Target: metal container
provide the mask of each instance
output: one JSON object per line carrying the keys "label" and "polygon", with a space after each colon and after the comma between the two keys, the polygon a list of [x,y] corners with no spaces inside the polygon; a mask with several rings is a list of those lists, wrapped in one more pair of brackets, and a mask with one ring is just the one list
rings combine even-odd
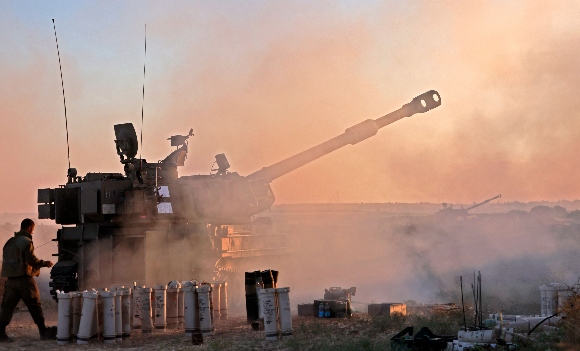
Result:
{"label": "metal container", "polygon": [[94,319],[96,312],[96,303],[98,295],[97,291],[89,291],[83,293],[83,297],[82,310],[80,322],[79,331],[77,335],[77,344],[88,344],[91,338],[92,334],[92,328]]}
{"label": "metal container", "polygon": [[261,289],[259,298],[264,317],[264,329],[265,339],[271,341],[278,339],[278,317],[276,299],[276,288],[269,288],[267,289]]}
{"label": "metal container", "polygon": [[103,291],[101,293],[103,313],[103,338],[105,343],[116,343],[116,292],[112,291]]}
{"label": "metal container", "polygon": [[154,285],[155,295],[155,310],[154,317],[155,315],[154,321],[155,329],[165,330],[167,324],[166,315],[166,297],[167,285]]}
{"label": "metal container", "polygon": [[199,325],[203,336],[207,336],[211,335],[213,331],[212,327],[211,312],[211,304],[210,300],[211,290],[211,286],[207,285],[200,285],[196,290],[198,296],[199,316]]}
{"label": "metal container", "polygon": [[282,338],[284,338],[292,336],[292,320],[290,302],[289,295],[290,289],[288,286],[283,288],[276,288],[277,299],[278,303],[278,307],[280,326],[280,334]]}
{"label": "metal container", "polygon": [[64,345],[70,342],[71,336],[71,305],[72,293],[66,293],[57,293],[58,305],[58,313],[57,336],[57,345]]}

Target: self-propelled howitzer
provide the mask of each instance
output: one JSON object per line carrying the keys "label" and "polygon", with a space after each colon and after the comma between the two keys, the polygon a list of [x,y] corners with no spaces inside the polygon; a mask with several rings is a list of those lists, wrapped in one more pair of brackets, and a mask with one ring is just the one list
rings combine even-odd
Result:
{"label": "self-propelled howitzer", "polygon": [[342,134],[307,150],[246,176],[228,170],[230,166],[224,154],[216,155],[216,173],[205,175],[179,176],[177,168],[184,165],[188,150],[188,141],[193,134],[171,136],[169,140],[176,149],[161,161],[151,162],[137,157],[138,141],[134,126],[129,123],[115,125],[115,145],[125,173],[89,173],[81,177],[74,168],[68,169],[68,182],[55,189],[38,189],[39,218],[49,218],[64,226],[57,232],[58,262],[51,271],[52,289],[68,291],[136,281],[140,284],[152,284],[172,279],[208,278],[217,268],[228,271],[243,259],[280,254],[290,246],[284,236],[278,235],[263,242],[243,232],[232,230],[232,225],[249,223],[252,216],[270,208],[275,200],[270,184],[273,180],[348,144],[355,144],[376,134],[379,129],[405,117],[428,111],[440,105],[441,99],[438,93],[432,90],[417,97],[399,109],[375,120],[369,119],[349,128]]}

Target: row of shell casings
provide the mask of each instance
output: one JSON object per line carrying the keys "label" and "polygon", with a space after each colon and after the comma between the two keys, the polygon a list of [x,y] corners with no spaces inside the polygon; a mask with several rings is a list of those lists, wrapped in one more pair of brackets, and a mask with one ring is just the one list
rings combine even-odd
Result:
{"label": "row of shell casings", "polygon": [[[63,345],[76,338],[78,344],[87,344],[90,339],[101,335],[106,343],[113,343],[129,337],[132,329],[140,329],[145,333],[151,332],[154,328],[164,330],[167,325],[185,323],[186,334],[190,334],[189,330],[195,330],[197,320],[197,329],[202,331],[206,336],[214,331],[213,314],[215,308],[222,313],[227,313],[227,283],[223,282],[212,284],[205,283],[199,284],[194,281],[185,281],[181,283],[173,281],[166,285],[157,285],[152,288],[143,287],[125,288],[121,286],[113,286],[110,290],[104,289],[87,291],[61,292],[57,292],[58,304],[58,314],[57,343]],[[216,307],[213,303],[214,299],[220,301]],[[196,313],[193,320],[189,318],[192,313]],[[196,293],[194,303],[192,293]]]}
{"label": "row of shell casings", "polygon": [[75,337],[78,344],[87,344],[92,337],[102,334],[106,342],[115,342],[129,337],[131,332],[131,288],[113,287],[110,291],[106,289],[89,291],[57,292],[58,308],[57,343],[61,345],[69,343]]}
{"label": "row of shell casings", "polygon": [[[133,294],[136,301],[135,306],[141,306],[141,309],[136,308],[133,314],[133,328],[140,328],[144,333],[151,332],[153,328],[158,329],[165,329],[168,324],[184,323],[185,332],[189,337],[195,332],[201,332],[205,335],[211,335],[214,330],[213,305],[213,284],[205,283],[200,284],[195,281],[185,281],[180,284],[173,280],[168,286],[154,286],[153,297],[151,290],[146,288],[136,288]],[[227,296],[223,300],[227,304]],[[227,289],[224,288],[224,295]],[[149,301],[154,301],[153,305]]]}
{"label": "row of shell casings", "polygon": [[277,340],[280,335],[283,339],[292,335],[292,320],[289,296],[290,288],[288,287],[284,287],[282,288],[277,288],[257,289],[260,308],[260,314],[263,319],[265,339],[270,341]]}

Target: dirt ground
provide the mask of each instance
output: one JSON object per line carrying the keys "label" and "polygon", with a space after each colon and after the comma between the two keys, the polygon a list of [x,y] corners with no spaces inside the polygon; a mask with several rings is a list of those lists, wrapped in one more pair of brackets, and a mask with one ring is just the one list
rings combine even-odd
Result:
{"label": "dirt ground", "polygon": [[[94,339],[87,345],[79,345],[72,343],[65,345],[57,345],[55,340],[47,341],[40,341],[36,327],[27,311],[18,311],[7,329],[8,335],[14,339],[13,343],[0,344],[0,350],[107,350],[112,349],[135,350],[181,350],[192,349],[219,350],[288,350],[321,349],[313,344],[309,345],[309,338],[314,337],[318,334],[326,334],[331,330],[347,336],[357,334],[357,327],[360,323],[360,318],[355,317],[350,319],[329,319],[321,320],[310,317],[293,316],[293,326],[295,337],[279,341],[269,342],[264,340],[263,332],[253,331],[246,321],[246,317],[242,315],[229,316],[215,321],[215,335],[205,339],[202,346],[193,346],[190,338],[185,337],[182,325],[162,331],[155,331],[151,334],[142,334],[140,330],[133,330],[130,338],[119,343],[113,344],[105,344],[101,341]],[[46,324],[50,326],[57,324],[57,309],[45,309]],[[304,329],[309,330],[305,335]]]}

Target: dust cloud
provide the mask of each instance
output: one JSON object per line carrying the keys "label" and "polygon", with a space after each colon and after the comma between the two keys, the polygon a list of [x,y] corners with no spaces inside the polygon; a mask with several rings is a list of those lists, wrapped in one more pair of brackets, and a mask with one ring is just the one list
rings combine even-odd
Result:
{"label": "dust cloud", "polygon": [[472,305],[470,285],[474,271],[481,271],[483,278],[483,297],[487,309],[513,313],[539,313],[539,286],[553,282],[574,285],[579,279],[580,264],[575,257],[580,246],[577,236],[580,227],[578,210],[570,211],[558,206],[536,206],[529,210],[516,209],[515,203],[504,203],[502,213],[479,213],[464,215],[461,210],[436,212],[430,214],[393,212],[387,204],[377,204],[373,207],[353,204],[313,205],[308,209],[303,205],[278,206],[271,215],[279,220],[289,220],[293,231],[300,241],[300,248],[292,257],[292,265],[285,265],[279,276],[293,287],[295,301],[304,303],[323,296],[324,289],[333,286],[349,287],[355,285],[358,289],[354,301],[361,303],[358,307],[364,310],[364,304],[413,300],[424,303],[461,303],[459,277],[463,275],[465,299],[468,305]]}
{"label": "dust cloud", "polygon": [[[468,306],[472,305],[469,286],[474,270],[483,274],[483,299],[486,310],[508,313],[539,313],[539,286],[556,281],[571,286],[578,282],[580,267],[577,256],[580,245],[577,234],[580,230],[580,206],[578,202],[543,205],[516,203],[488,203],[490,213],[482,208],[466,213],[456,205],[454,210],[436,211],[436,204],[339,204],[279,205],[260,215],[273,218],[273,234],[290,234],[293,248],[290,253],[233,262],[239,272],[221,273],[220,279],[229,281],[232,309],[241,313],[243,306],[243,270],[274,269],[279,271],[279,286],[291,286],[293,305],[322,298],[325,289],[334,286],[346,288],[356,285],[355,308],[364,311],[367,303],[416,301],[422,303],[461,303],[459,276],[464,277],[464,295]],[[138,228],[126,229],[111,241],[105,237],[97,242],[86,242],[84,251],[85,288],[99,288],[117,284],[131,285],[135,281],[139,285],[165,284],[171,280],[213,280],[218,261],[215,254],[221,249],[210,241],[216,229],[205,225],[169,226],[160,224],[144,233]],[[59,226],[40,223],[35,238],[38,257],[48,259],[56,250],[56,244],[51,240]],[[1,228],[3,241],[7,240],[17,228],[4,214]],[[43,271],[39,281],[44,297],[48,298],[48,271]],[[91,256],[96,250],[101,250],[101,257]]]}

